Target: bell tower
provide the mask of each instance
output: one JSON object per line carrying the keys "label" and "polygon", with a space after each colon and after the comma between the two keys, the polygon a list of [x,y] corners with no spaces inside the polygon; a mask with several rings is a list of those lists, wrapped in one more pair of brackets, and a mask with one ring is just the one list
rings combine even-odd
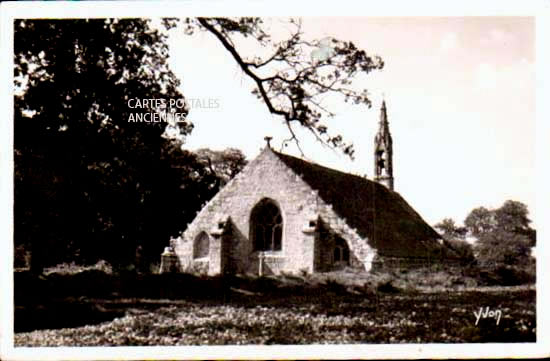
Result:
{"label": "bell tower", "polygon": [[393,166],[392,157],[393,157],[392,138],[390,133],[385,100],[382,103],[380,114],[379,129],[375,137],[374,160],[374,165],[375,175],[374,180],[384,185],[390,190],[394,190]]}

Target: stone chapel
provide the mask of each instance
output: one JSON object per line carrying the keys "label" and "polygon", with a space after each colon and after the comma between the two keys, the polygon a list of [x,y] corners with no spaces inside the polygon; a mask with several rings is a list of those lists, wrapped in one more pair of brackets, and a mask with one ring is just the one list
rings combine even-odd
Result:
{"label": "stone chapel", "polygon": [[393,166],[393,148],[385,102],[381,106],[379,128],[374,141],[374,180],[335,170],[275,151],[270,147],[269,140],[261,153],[211,199],[179,237],[171,240],[162,257],[161,271],[198,272],[214,275],[224,273],[277,274],[281,272],[321,272],[353,267],[369,270],[373,267],[411,266],[440,261],[450,256],[439,235],[394,189]]}

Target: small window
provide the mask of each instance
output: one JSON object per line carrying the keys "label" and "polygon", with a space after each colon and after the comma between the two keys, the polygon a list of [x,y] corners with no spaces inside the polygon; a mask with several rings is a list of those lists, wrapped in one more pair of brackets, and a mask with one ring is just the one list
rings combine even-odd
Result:
{"label": "small window", "polygon": [[343,239],[339,237],[337,237],[335,241],[335,246],[333,252],[333,257],[334,263],[342,263],[349,264],[350,253],[349,252],[349,248],[346,241]]}
{"label": "small window", "polygon": [[209,242],[210,238],[206,232],[201,232],[196,238],[194,243],[193,252],[193,257],[196,258],[203,258],[208,257],[209,253]]}

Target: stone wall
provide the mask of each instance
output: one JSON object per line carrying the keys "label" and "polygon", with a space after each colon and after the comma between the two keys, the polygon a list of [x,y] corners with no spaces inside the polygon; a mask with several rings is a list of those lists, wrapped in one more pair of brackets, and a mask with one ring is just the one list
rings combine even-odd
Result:
{"label": "stone wall", "polygon": [[286,166],[271,149],[265,148],[257,158],[252,161],[232,180],[198,213],[195,219],[180,237],[170,241],[178,257],[181,271],[192,270],[195,262],[193,258],[193,243],[197,236],[203,231],[211,235],[208,270],[208,274],[216,274],[228,271],[238,273],[258,273],[259,261],[259,252],[254,251],[250,236],[250,213],[253,207],[264,198],[269,198],[279,206],[283,219],[282,250],[265,252],[264,266],[265,274],[285,272],[315,271],[316,258],[321,253],[316,249],[317,226],[320,221],[333,232],[337,233],[349,243],[351,261],[362,266],[368,270],[376,251],[367,245],[367,240],[363,239],[338,216],[299,175]]}
{"label": "stone wall", "polygon": [[372,263],[372,270],[384,272],[382,271],[405,269],[432,268],[439,265],[443,267],[461,267],[460,259],[450,259],[452,258],[443,259],[439,257],[432,257],[434,258],[426,257],[423,258],[419,257],[385,257],[377,256]]}

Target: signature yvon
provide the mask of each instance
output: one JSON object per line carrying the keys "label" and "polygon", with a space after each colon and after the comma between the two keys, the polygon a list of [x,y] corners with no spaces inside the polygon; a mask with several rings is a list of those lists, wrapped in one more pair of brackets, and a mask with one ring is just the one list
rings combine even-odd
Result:
{"label": "signature yvon", "polygon": [[487,306],[484,312],[483,307],[479,307],[479,312],[474,311],[474,316],[475,314],[476,320],[475,325],[477,326],[480,319],[483,318],[483,319],[488,318],[494,318],[496,321],[496,325],[499,325],[500,319],[502,315],[502,311],[497,309],[498,310],[492,310]]}

